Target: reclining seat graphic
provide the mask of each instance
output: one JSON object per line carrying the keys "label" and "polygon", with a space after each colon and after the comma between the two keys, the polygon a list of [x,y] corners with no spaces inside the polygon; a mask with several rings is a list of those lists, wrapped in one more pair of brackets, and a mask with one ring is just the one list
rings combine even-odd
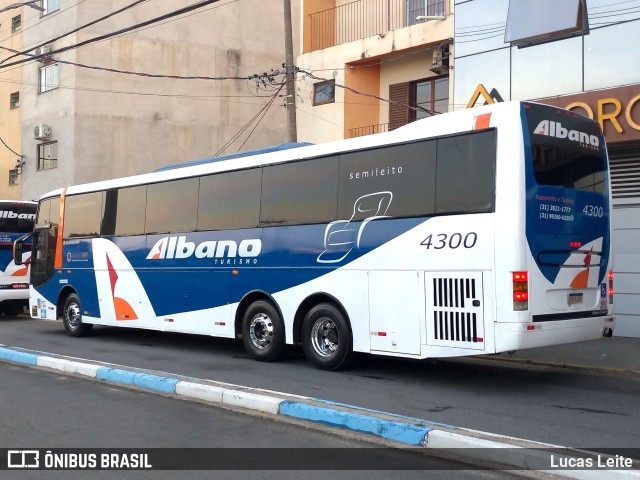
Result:
{"label": "reclining seat graphic", "polygon": [[324,236],[324,251],[317,258],[317,263],[337,263],[341,261],[355,248],[359,248],[362,234],[366,225],[371,221],[383,218],[389,218],[386,214],[393,197],[392,191],[373,193],[361,196],[354,203],[353,214],[349,220],[336,220],[327,225]]}

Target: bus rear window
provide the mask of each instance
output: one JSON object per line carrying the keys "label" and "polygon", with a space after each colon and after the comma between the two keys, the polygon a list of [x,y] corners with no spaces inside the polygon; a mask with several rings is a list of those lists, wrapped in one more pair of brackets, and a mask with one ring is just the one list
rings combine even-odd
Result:
{"label": "bus rear window", "polygon": [[533,169],[536,181],[540,185],[545,185],[599,193],[604,192],[605,182],[604,158],[595,151],[593,155],[583,151],[573,150],[556,146],[534,144],[532,147]]}

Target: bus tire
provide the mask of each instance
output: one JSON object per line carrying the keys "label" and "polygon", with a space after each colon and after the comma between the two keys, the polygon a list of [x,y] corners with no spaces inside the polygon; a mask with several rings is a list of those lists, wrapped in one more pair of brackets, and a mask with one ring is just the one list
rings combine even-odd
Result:
{"label": "bus tire", "polygon": [[64,326],[68,334],[75,337],[82,337],[88,335],[91,331],[93,327],[93,324],[86,324],[82,322],[82,312],[78,295],[73,292],[66,297],[62,313]]}
{"label": "bus tire", "polygon": [[317,305],[308,312],[303,322],[302,331],[302,344],[305,355],[310,362],[320,369],[333,371],[346,368],[350,365],[353,359],[352,341],[348,322],[342,312],[332,304],[326,303]]}
{"label": "bus tire", "polygon": [[242,338],[245,349],[255,360],[266,362],[272,362],[280,359],[286,354],[285,334],[283,322],[276,308],[269,302],[260,300],[253,303],[249,306],[244,315],[242,325]]}

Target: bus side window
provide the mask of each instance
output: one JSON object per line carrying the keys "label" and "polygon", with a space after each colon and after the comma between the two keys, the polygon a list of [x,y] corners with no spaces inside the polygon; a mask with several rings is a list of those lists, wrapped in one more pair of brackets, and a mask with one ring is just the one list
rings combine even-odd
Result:
{"label": "bus side window", "polygon": [[147,185],[147,201],[146,210],[145,233],[150,234],[156,233],[187,232],[196,230],[199,178],[188,178],[184,179]]}

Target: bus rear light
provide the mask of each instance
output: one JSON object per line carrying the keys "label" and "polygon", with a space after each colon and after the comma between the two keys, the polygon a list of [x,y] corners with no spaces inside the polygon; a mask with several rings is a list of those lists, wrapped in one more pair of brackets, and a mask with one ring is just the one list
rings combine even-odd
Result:
{"label": "bus rear light", "polygon": [[528,310],[528,272],[524,271],[518,271],[516,272],[512,272],[513,298],[513,307],[514,311],[521,311]]}
{"label": "bus rear light", "polygon": [[581,242],[577,241],[570,241],[570,248],[574,249],[578,249],[581,248],[582,245]]}
{"label": "bus rear light", "polygon": [[513,281],[514,283],[519,282],[528,282],[528,272],[524,271],[526,272],[513,272]]}
{"label": "bus rear light", "polygon": [[513,299],[514,297],[514,302],[523,302],[528,301],[528,292],[514,292]]}
{"label": "bus rear light", "polygon": [[608,279],[609,283],[608,288],[609,304],[613,304],[614,290],[613,285],[613,281],[614,275],[613,271],[609,271],[608,275]]}

